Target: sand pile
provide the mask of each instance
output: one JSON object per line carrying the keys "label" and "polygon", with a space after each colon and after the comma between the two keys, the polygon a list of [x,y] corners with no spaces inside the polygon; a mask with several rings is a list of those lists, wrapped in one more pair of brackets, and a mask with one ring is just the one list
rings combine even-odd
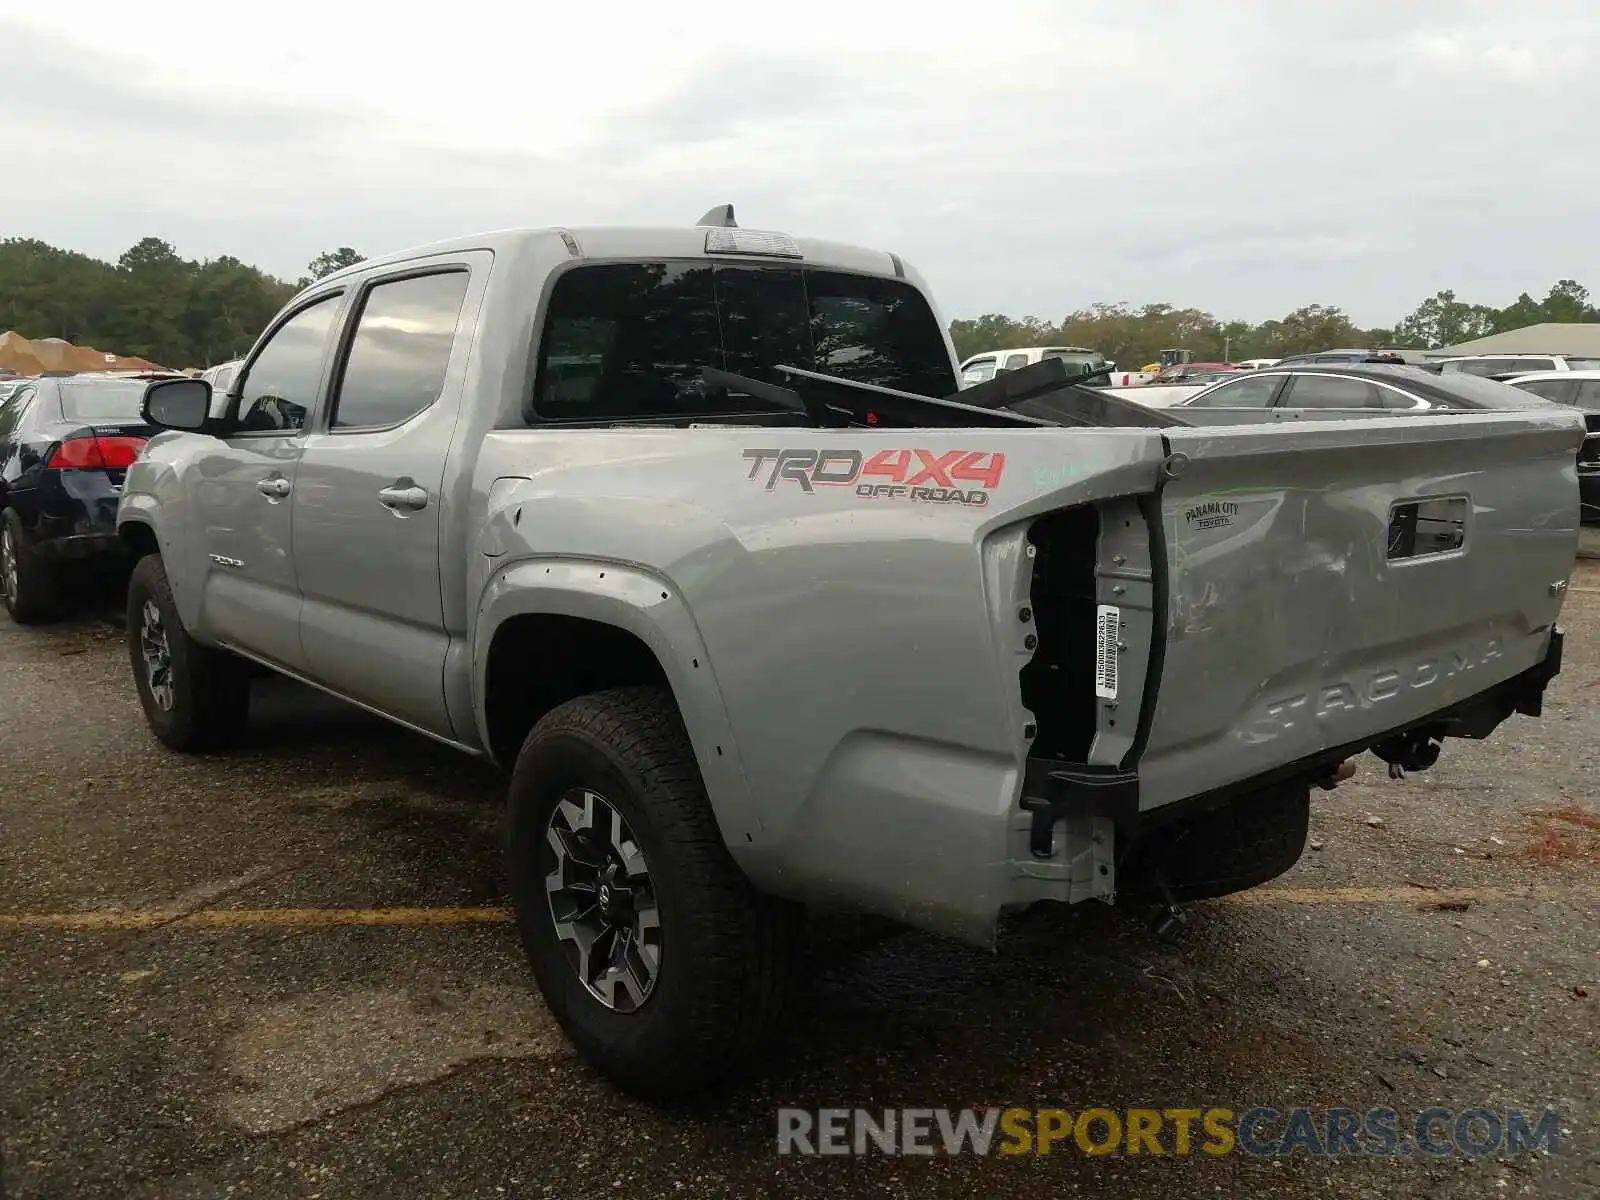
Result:
{"label": "sand pile", "polygon": [[58,338],[28,339],[14,332],[0,333],[0,366],[24,375],[36,375],[46,371],[158,370],[158,365],[141,358],[107,353],[92,347],[74,345]]}

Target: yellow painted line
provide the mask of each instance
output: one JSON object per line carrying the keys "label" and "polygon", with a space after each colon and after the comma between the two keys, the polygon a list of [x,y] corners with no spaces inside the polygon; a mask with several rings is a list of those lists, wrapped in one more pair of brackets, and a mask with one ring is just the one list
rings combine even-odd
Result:
{"label": "yellow painted line", "polygon": [[[342,926],[390,926],[413,927],[508,923],[513,919],[510,910],[500,907],[386,907],[382,908],[309,908],[209,909],[184,913],[156,910],[0,913],[0,929],[128,930],[162,926],[176,928],[278,927],[305,929]],[[1220,898],[1223,903],[1251,906],[1368,904],[1372,905],[1403,904],[1426,905],[1444,902],[1496,903],[1505,901],[1591,903],[1600,902],[1600,887],[1578,887],[1559,890],[1511,891],[1498,889],[1400,886],[1321,888],[1263,887]]]}
{"label": "yellow painted line", "polygon": [[269,926],[304,928],[336,926],[419,926],[509,922],[512,918],[509,909],[484,907],[397,907],[389,908],[317,908],[207,909],[182,914],[157,910],[125,911],[89,911],[54,913],[0,913],[0,929],[47,928],[85,930],[126,930],[158,926],[197,927]]}
{"label": "yellow painted line", "polygon": [[1441,901],[1468,901],[1476,903],[1510,899],[1548,900],[1561,898],[1555,892],[1544,896],[1488,889],[1402,886],[1379,888],[1350,887],[1346,888],[1279,888],[1263,887],[1218,898],[1227,903],[1254,905],[1300,904],[1362,904],[1431,903]]}

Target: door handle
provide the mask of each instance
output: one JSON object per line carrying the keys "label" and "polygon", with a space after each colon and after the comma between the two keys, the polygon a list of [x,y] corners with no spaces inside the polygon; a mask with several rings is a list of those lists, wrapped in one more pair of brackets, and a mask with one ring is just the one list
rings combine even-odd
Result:
{"label": "door handle", "polygon": [[403,486],[396,484],[380,490],[378,497],[381,504],[400,515],[404,511],[417,511],[426,507],[428,500],[428,494],[425,489],[415,485]]}
{"label": "door handle", "polygon": [[280,476],[272,476],[258,481],[257,488],[264,495],[273,499],[282,499],[289,495],[291,486],[288,480]]}

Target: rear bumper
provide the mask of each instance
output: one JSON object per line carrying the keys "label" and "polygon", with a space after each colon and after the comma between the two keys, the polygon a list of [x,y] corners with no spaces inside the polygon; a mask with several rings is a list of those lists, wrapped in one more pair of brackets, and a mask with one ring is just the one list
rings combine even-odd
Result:
{"label": "rear bumper", "polygon": [[120,553],[124,548],[116,531],[116,512],[121,490],[103,470],[84,470],[49,471],[33,495],[33,520],[29,531],[37,553],[42,557],[56,559],[82,559]]}
{"label": "rear bumper", "polygon": [[1545,688],[1561,667],[1562,634],[1556,629],[1536,665],[1502,682],[1409,723],[1278,766],[1224,787],[1141,811],[1138,772],[1097,771],[1040,758],[1008,763],[945,746],[864,733],[834,755],[801,816],[763,846],[729,845],[736,859],[759,888],[803,903],[871,912],[974,945],[992,948],[1002,914],[1042,902],[1116,901],[1119,893],[1138,895],[1134,871],[1119,881],[1119,873],[1173,821],[1206,813],[1277,787],[1307,786],[1329,777],[1343,760],[1367,751],[1416,764],[1441,736],[1486,737],[1513,712],[1539,716]]}
{"label": "rear bumper", "polygon": [[1419,739],[1454,737],[1484,738],[1514,713],[1540,717],[1544,690],[1561,669],[1564,635],[1559,627],[1552,630],[1543,659],[1524,671],[1480,693],[1404,725],[1282,765],[1267,772],[1160,807],[1141,809],[1138,771],[1105,770],[1034,758],[1028,759],[1021,806],[1030,813],[1028,853],[1038,859],[1049,859],[1055,825],[1057,821],[1088,818],[1109,821],[1121,841],[1132,841],[1167,822],[1226,804],[1230,800],[1274,786],[1299,781],[1310,783],[1330,777],[1341,762],[1369,750],[1390,761],[1402,760]]}
{"label": "rear bumper", "polygon": [[78,560],[95,557],[121,555],[127,548],[116,532],[104,532],[96,531],[87,533],[71,533],[59,536],[48,536],[35,541],[34,549],[41,558],[56,560]]}

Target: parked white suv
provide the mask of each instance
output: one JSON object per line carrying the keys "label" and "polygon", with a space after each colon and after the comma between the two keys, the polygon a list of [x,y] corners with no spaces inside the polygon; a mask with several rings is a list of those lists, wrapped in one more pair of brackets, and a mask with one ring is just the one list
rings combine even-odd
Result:
{"label": "parked white suv", "polygon": [[243,360],[234,359],[209,367],[198,376],[212,387],[213,407],[212,416],[221,416],[226,404],[227,395],[231,381]]}
{"label": "parked white suv", "polygon": [[970,357],[960,364],[962,389],[992,380],[998,373],[1022,368],[1050,358],[1062,358],[1070,372],[1109,367],[1103,354],[1090,348],[1070,346],[1040,346],[987,351]]}

